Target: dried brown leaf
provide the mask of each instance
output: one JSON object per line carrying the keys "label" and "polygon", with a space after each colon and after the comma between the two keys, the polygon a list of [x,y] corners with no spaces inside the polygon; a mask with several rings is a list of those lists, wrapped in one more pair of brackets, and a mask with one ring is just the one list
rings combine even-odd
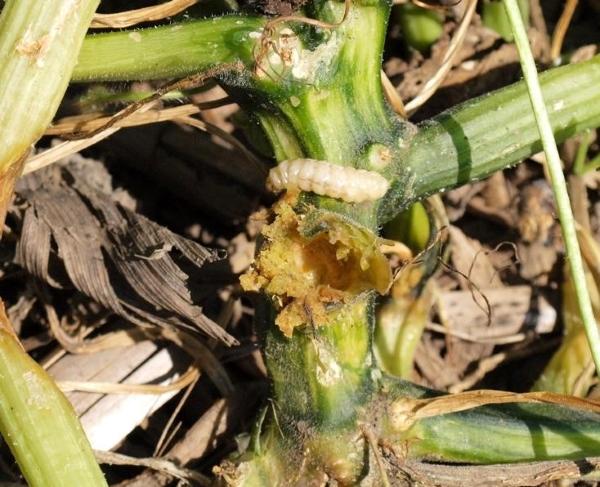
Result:
{"label": "dried brown leaf", "polygon": [[216,251],[207,249],[196,243],[186,239],[114,202],[109,193],[104,192],[111,182],[100,164],[81,158],[62,167],[52,167],[42,172],[33,174],[20,181],[17,193],[22,204],[14,208],[15,216],[23,222],[16,253],[17,261],[30,272],[55,287],[72,284],[80,291],[132,322],[140,326],[181,327],[191,330],[201,330],[209,336],[230,344],[237,342],[218,325],[204,315],[201,308],[194,303],[189,287],[190,269],[195,272],[205,264],[219,260],[222,256]]}
{"label": "dried brown leaf", "polygon": [[396,430],[403,431],[409,429],[414,423],[422,419],[468,410],[487,405],[492,405],[518,403],[529,403],[554,404],[589,411],[600,414],[600,402],[581,398],[548,392],[515,393],[506,391],[488,390],[475,390],[460,393],[424,399],[401,398],[394,401],[390,407],[390,418]]}

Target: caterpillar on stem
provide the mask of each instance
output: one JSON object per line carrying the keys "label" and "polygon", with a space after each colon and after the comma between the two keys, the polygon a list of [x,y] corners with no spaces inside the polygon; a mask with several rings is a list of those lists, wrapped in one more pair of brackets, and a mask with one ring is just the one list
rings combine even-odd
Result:
{"label": "caterpillar on stem", "polygon": [[295,188],[333,198],[337,198],[350,203],[359,203],[367,201],[374,201],[384,196],[389,188],[389,182],[379,173],[372,171],[337,165],[326,161],[311,159],[284,160],[278,165],[270,170],[267,182],[267,188],[275,192],[286,189]]}

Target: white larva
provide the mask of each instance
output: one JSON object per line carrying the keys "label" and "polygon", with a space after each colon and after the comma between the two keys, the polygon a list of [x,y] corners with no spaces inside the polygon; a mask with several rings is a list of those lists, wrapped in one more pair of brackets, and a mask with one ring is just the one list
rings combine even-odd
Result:
{"label": "white larva", "polygon": [[279,165],[270,170],[267,185],[268,189],[276,192],[281,190],[294,188],[328,197],[337,198],[347,202],[358,203],[377,200],[385,195],[389,188],[389,182],[380,174],[376,172],[337,165],[326,161],[310,159],[283,160]]}

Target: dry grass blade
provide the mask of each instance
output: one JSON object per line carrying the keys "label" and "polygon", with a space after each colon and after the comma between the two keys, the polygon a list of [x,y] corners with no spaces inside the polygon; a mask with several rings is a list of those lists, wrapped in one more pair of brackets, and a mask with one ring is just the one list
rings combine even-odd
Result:
{"label": "dry grass blade", "polygon": [[[118,125],[136,114],[139,115],[150,110],[161,97],[174,90],[185,89],[199,86],[208,79],[227,71],[240,69],[239,65],[235,63],[231,65],[225,65],[165,85],[156,90],[152,95],[131,104],[112,116],[104,120],[102,124],[98,123],[95,128],[73,134],[70,141],[63,143],[28,160],[22,174],[30,173],[80,151],[108,137],[125,125]],[[159,120],[149,120],[143,123],[152,123]],[[208,102],[212,107],[215,102]]]}
{"label": "dry grass blade", "polygon": [[[167,121],[180,117],[193,115],[200,112],[200,107],[192,104],[186,104],[179,106],[170,108],[151,110],[146,112],[138,111],[125,118],[120,120],[113,125],[113,128],[118,128],[136,126]],[[46,129],[45,135],[69,135],[83,132],[94,131],[106,125],[111,120],[112,116],[107,117],[100,117],[92,119],[83,120],[79,117],[70,117],[62,120]]]}
{"label": "dry grass blade", "polygon": [[477,390],[460,393],[424,399],[401,398],[394,401],[389,408],[390,420],[396,430],[403,431],[409,429],[415,422],[426,418],[473,409],[481,406],[517,403],[525,403],[552,404],[584,410],[600,414],[600,402],[581,398],[548,392],[515,393],[506,391],[486,390]]}
{"label": "dry grass blade", "polygon": [[81,151],[97,143],[113,134],[119,130],[119,127],[107,129],[89,138],[78,140],[62,142],[54,147],[27,159],[22,174],[25,175],[41,169]]}
{"label": "dry grass blade", "polygon": [[200,376],[200,372],[196,366],[191,366],[183,375],[171,383],[166,385],[148,384],[127,384],[99,382],[63,381],[58,382],[59,388],[64,392],[71,392],[75,391],[84,392],[108,394],[143,394],[158,395],[181,390],[197,380]]}
{"label": "dry grass blade", "polygon": [[[176,107],[153,110],[149,110],[150,106],[143,107],[121,118],[120,113],[110,117],[101,117],[83,120],[79,117],[74,117],[63,120],[47,129],[44,135],[69,135],[88,132],[93,135],[79,140],[71,140],[63,142],[54,147],[27,159],[22,174],[25,175],[50,165],[93,145],[110,136],[122,128],[144,125],[187,118],[198,113],[203,109],[210,109],[230,102],[229,98],[224,99],[212,101],[200,105],[188,104]],[[246,156],[256,162],[254,156],[235,138],[235,146],[241,150]],[[218,135],[233,143],[230,135],[220,130]],[[117,118],[115,124],[110,122]],[[258,163],[258,167],[263,167]],[[207,127],[206,131],[210,131]]]}
{"label": "dry grass blade", "polygon": [[440,67],[436,73],[424,86],[420,93],[412,100],[405,105],[406,112],[411,115],[432,96],[440,85],[452,67],[455,59],[459,52],[476,9],[477,4],[477,0],[469,0],[469,2],[459,26],[451,41]]}
{"label": "dry grass blade", "polygon": [[[90,132],[90,136],[79,140],[66,141],[61,143],[54,147],[27,159],[23,169],[22,176],[28,174],[43,168],[79,152],[84,149],[91,146],[117,132],[120,128],[117,123],[122,121],[135,114],[142,115],[150,109],[153,104],[149,103],[140,107],[137,111],[130,113],[123,117],[120,116],[120,112],[104,121],[103,125],[99,125],[106,128]],[[115,119],[115,123],[109,123]],[[147,122],[152,124],[152,121]]]}
{"label": "dry grass blade", "polygon": [[578,0],[567,0],[562,13],[557,23],[552,36],[550,56],[552,60],[557,60],[560,56],[565,36],[570,24],[576,8],[578,4]]}
{"label": "dry grass blade", "polygon": [[91,26],[93,28],[123,28],[132,26],[140,23],[160,20],[178,14],[198,2],[198,0],[170,0],[166,2],[158,5],[127,11],[111,14],[95,14]]}
{"label": "dry grass blade", "polygon": [[142,99],[134,102],[130,104],[109,118],[107,122],[94,130],[81,132],[71,135],[69,139],[74,140],[89,138],[114,126],[124,119],[137,112],[147,110],[165,95],[173,91],[195,88],[203,85],[208,79],[213,78],[220,74],[233,71],[240,71],[242,68],[239,63],[233,63],[214,68],[207,71],[183,78],[166,84],[156,89],[153,93]]}
{"label": "dry grass blade", "polygon": [[398,115],[404,119],[407,119],[408,117],[403,101],[400,95],[393,84],[387,76],[383,70],[381,72],[381,79],[384,92],[385,95],[392,108]]}

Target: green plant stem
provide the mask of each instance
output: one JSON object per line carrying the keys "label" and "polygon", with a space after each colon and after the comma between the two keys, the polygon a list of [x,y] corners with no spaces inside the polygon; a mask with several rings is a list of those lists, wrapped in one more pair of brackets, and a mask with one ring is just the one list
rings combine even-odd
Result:
{"label": "green plant stem", "polygon": [[[415,201],[440,191],[486,177],[496,171],[515,164],[542,149],[535,119],[527,103],[528,96],[525,84],[520,82],[457,106],[420,125],[399,165],[388,176],[396,182],[395,189],[379,202],[381,221],[387,221]],[[249,36],[249,32],[257,32],[265,20],[255,17],[230,16],[138,31],[142,36],[142,42],[133,42],[128,31],[86,37],[74,75],[73,81],[129,80],[190,75],[224,63],[242,61],[249,68],[253,66],[256,35]],[[334,101],[310,92],[302,81],[282,78],[270,87],[273,92],[280,91],[278,104],[283,113],[264,109],[258,118],[274,145],[277,160],[307,156],[301,145],[315,145],[314,157],[325,158],[341,163],[343,154],[334,147],[324,151],[315,146],[348,131],[360,145],[361,120],[377,119],[386,132],[389,128],[375,84],[365,72],[375,64],[362,54],[361,62],[353,59],[355,48],[346,48],[342,65],[361,66],[359,75],[348,69],[343,85],[331,90]],[[557,140],[561,141],[586,129],[600,127],[600,55],[591,60],[550,70],[540,77],[546,101],[551,108],[551,121]],[[227,84],[249,89],[247,73],[222,80]],[[344,103],[347,114],[333,119],[318,114],[327,111],[326,102],[335,110]],[[364,93],[370,94],[355,107],[348,103],[349,96],[359,98]],[[411,169],[411,179],[407,181],[406,167]],[[252,112],[256,112],[258,103],[252,102]],[[219,47],[207,48],[208,41]],[[347,126],[342,128],[337,125],[341,121]],[[308,118],[317,124],[307,124]]]}
{"label": "green plant stem", "polygon": [[[498,170],[511,166],[543,149],[534,116],[530,108],[526,85],[520,82],[481,97],[469,101],[447,111],[420,125],[418,133],[412,140],[406,162],[415,173],[413,185],[406,197],[395,209],[406,207],[410,202],[425,196],[483,178]],[[550,120],[557,140],[562,141],[584,130],[600,126],[600,55],[586,62],[552,69],[540,75],[544,98],[551,109]]]}
{"label": "green plant stem", "polygon": [[584,168],[584,172],[587,172],[597,170],[600,166],[600,154],[599,154],[589,161],[586,164]]}
{"label": "green plant stem", "polygon": [[253,61],[255,44],[259,41],[263,25],[267,22],[264,18],[252,16],[230,15],[147,29],[105,33],[88,36],[83,44],[77,65],[73,73],[73,81],[157,79],[188,76],[218,65],[230,64],[240,61],[247,64]]}
{"label": "green plant stem", "polygon": [[[99,0],[10,0],[5,3],[0,16],[0,139],[0,229],[3,224],[6,209],[11,197],[14,182],[20,173],[21,165],[29,149],[42,135],[55,113],[67,87],[82,42]],[[0,311],[0,432],[13,454],[24,476],[32,487],[75,486],[107,486],[106,482],[97,464],[86,437],[70,404],[45,371],[29,357],[11,333],[2,307]]]}
{"label": "green plant stem", "polygon": [[[558,459],[578,459],[600,455],[600,430],[598,426],[598,414],[554,404],[509,404],[503,405],[484,406],[460,412],[444,414],[419,420],[407,431],[395,432],[383,421],[382,438],[389,444],[405,443],[407,457],[434,461],[485,464],[536,461]],[[384,377],[386,394],[385,401],[389,404],[395,396],[401,399],[408,397],[422,398],[440,394],[408,382]]]}
{"label": "green plant stem", "polygon": [[15,338],[0,327],[0,430],[17,461],[30,487],[80,486],[93,487],[107,485],[84,432],[71,405],[45,371],[27,355]]}
{"label": "green plant stem", "polygon": [[2,142],[0,146],[0,174],[21,157],[26,150],[42,135],[55,113],[67,87],[81,44],[99,0],[46,0],[42,2],[35,0],[9,0],[5,5],[0,16],[0,120]]}
{"label": "green plant stem", "polygon": [[572,173],[577,176],[583,175],[586,171],[587,152],[593,140],[592,131],[588,130],[582,134],[578,148],[575,157],[572,168]]}
{"label": "green plant stem", "polygon": [[[346,22],[332,29],[313,29],[295,22],[279,25],[293,30],[284,36],[288,55],[294,61],[287,65],[276,61],[275,50],[269,47],[260,69],[255,69],[254,42],[250,37],[228,51],[226,30],[239,24],[232,23],[215,37],[221,57],[194,47],[189,30],[141,30],[142,42],[162,38],[153,68],[143,67],[144,46],[105,51],[101,71],[89,71],[96,49],[83,51],[78,79],[129,79],[188,75],[231,60],[243,61],[247,71],[220,79],[264,128],[277,158],[316,158],[340,165],[380,171],[393,185],[384,200],[355,204],[307,193],[295,198],[292,192],[275,210],[277,216],[265,231],[254,269],[246,276],[245,287],[264,293],[255,313],[268,369],[273,382],[272,412],[257,435],[262,433],[260,452],[248,451],[238,472],[239,485],[272,485],[295,481],[319,484],[326,478],[344,485],[356,485],[364,474],[366,449],[356,426],[366,414],[386,415],[385,391],[389,389],[403,398],[421,394],[409,385],[400,388],[385,379],[371,361],[375,289],[381,289],[379,275],[389,284],[387,260],[380,266],[372,254],[378,252],[377,237],[382,221],[428,193],[488,175],[539,150],[540,144],[533,116],[522,106],[527,103],[527,91],[522,84],[464,105],[421,126],[416,135],[394,117],[381,95],[380,66],[389,7],[386,3],[353,1]],[[395,448],[407,447],[411,456],[472,460],[479,463],[543,458],[545,431],[531,431],[548,423],[553,432],[556,409],[564,414],[556,421],[566,426],[553,436],[548,455],[567,455],[579,458],[599,452],[596,414],[573,415],[572,410],[552,406],[550,415],[536,409],[524,424],[516,417],[523,407],[504,407],[498,417],[490,407],[476,411],[482,421],[469,428],[471,411],[422,420],[413,429],[388,436]],[[599,96],[600,60],[548,74],[546,80],[555,104],[554,128],[564,136],[600,123]],[[307,7],[307,16],[335,24],[343,17],[343,2],[328,1]],[[511,446],[489,455],[484,451],[491,438],[485,427],[494,425],[494,440],[501,443],[504,432],[516,432]],[[213,21],[199,21],[186,25],[209,33]],[[574,430],[564,420],[565,415],[581,420],[585,427]],[[189,39],[172,51],[167,41],[182,35]],[[127,32],[90,39],[99,46],[117,34],[122,42]],[[196,55],[188,62],[177,57],[185,48]],[[574,79],[581,81],[581,87],[564,93]],[[268,39],[272,45],[282,40],[279,30]],[[508,132],[497,129],[507,124]]]}
{"label": "green plant stem", "polygon": [[[253,108],[254,114],[265,129],[278,159],[296,156],[327,160],[340,165],[351,166],[368,163],[370,150],[397,143],[403,128],[384,104],[380,79],[380,61],[389,7],[382,2],[365,6],[354,4],[346,22],[331,33],[327,43],[339,46],[339,56],[321,64],[316,78],[310,81],[293,79],[293,73],[281,73],[275,85],[269,77],[255,83],[269,102]],[[284,336],[274,324],[272,311],[267,305],[256,313],[265,331],[265,356],[274,385],[274,398],[280,406],[278,412],[283,427],[300,419],[342,428],[351,421],[373,385],[371,378],[371,336],[374,294],[367,292],[352,297],[351,302],[343,305],[337,315],[330,315],[326,326],[304,325],[311,332],[296,331],[291,338]],[[335,199],[305,195],[314,211],[304,219],[305,228],[315,227],[318,233],[324,231],[332,211],[349,222],[360,222],[369,236],[377,231],[376,204],[350,205]],[[337,21],[343,16],[343,3],[328,2],[320,10],[319,19],[330,22]]]}
{"label": "green plant stem", "polygon": [[29,149],[41,136],[53,117],[67,87],[83,39],[99,0],[49,0],[42,2],[35,0],[10,0],[5,3],[0,15],[0,134],[0,230],[3,225],[7,207],[10,201],[15,180],[20,174],[23,162]]}
{"label": "green plant stem", "polygon": [[600,373],[600,335],[593,312],[580,251],[566,184],[558,151],[543,96],[538,79],[537,71],[519,9],[517,0],[504,0],[508,15],[511,23],[520,57],[521,64],[539,131],[546,156],[548,169],[557,206],[570,271],[580,311],[597,372]]}

